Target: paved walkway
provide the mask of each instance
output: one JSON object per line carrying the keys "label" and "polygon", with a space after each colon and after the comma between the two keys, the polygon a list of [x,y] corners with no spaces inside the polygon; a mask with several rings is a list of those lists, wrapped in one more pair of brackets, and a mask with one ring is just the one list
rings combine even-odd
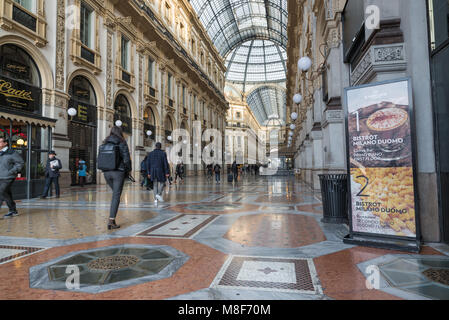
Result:
{"label": "paved walkway", "polygon": [[[294,299],[449,299],[449,248],[443,245],[424,246],[420,255],[345,245],[341,239],[349,233],[346,225],[329,225],[321,223],[322,207],[319,196],[306,186],[289,177],[259,177],[249,176],[234,184],[225,182],[218,184],[207,182],[203,177],[189,177],[184,184],[170,186],[164,193],[165,203],[154,204],[152,194],[135,184],[125,186],[117,222],[122,227],[117,232],[106,229],[111,191],[105,186],[97,186],[84,189],[77,188],[63,193],[60,199],[35,199],[18,203],[20,216],[7,220],[0,220],[0,299],[205,299],[210,300],[233,299]],[[379,273],[378,289],[369,289],[366,284],[374,267]]]}

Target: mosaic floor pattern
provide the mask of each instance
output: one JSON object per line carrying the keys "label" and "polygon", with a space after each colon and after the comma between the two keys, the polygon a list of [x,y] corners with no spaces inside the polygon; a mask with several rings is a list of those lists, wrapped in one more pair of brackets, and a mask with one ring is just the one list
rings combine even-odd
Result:
{"label": "mosaic floor pattern", "polygon": [[[61,198],[23,200],[18,203],[19,217],[0,221],[0,299],[63,299],[70,300],[173,299],[304,300],[338,299],[353,300],[448,299],[449,247],[441,244],[424,245],[420,255],[347,245],[341,241],[348,232],[348,226],[321,223],[322,207],[319,194],[293,177],[242,177],[235,183],[213,183],[201,176],[187,177],[184,184],[168,186],[164,192],[165,203],[154,204],[153,194],[135,183],[125,185],[117,218],[120,229],[108,231],[106,227],[112,192],[105,186],[93,186],[63,190]],[[367,285],[369,274],[367,268],[374,265],[378,268],[381,280],[379,289]],[[79,289],[75,284],[74,271],[79,271]]]}

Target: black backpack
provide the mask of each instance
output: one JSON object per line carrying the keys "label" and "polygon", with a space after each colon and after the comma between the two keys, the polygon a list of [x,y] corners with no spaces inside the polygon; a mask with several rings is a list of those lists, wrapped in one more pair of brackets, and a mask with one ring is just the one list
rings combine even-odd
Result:
{"label": "black backpack", "polygon": [[120,152],[119,145],[111,143],[106,143],[101,145],[99,149],[98,160],[98,169],[102,171],[112,171],[117,170],[120,164]]}

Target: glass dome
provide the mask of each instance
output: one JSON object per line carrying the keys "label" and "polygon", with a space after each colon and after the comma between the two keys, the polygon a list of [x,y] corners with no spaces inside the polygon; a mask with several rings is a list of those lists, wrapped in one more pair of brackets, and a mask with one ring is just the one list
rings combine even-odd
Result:
{"label": "glass dome", "polygon": [[245,83],[276,82],[286,81],[286,65],[287,55],[284,49],[271,41],[265,40],[252,40],[242,44],[238,47],[232,50],[228,55],[225,63],[227,70],[226,77],[227,81]]}

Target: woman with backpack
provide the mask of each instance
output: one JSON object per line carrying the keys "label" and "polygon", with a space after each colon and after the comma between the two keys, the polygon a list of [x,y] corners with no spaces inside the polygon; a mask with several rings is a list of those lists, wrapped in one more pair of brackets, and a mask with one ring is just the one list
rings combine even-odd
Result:
{"label": "woman with backpack", "polygon": [[108,226],[107,224],[108,230],[121,228],[116,223],[116,217],[125,180],[128,176],[132,169],[132,167],[128,145],[123,135],[122,129],[115,125],[111,130],[110,135],[105,140],[103,144],[100,148],[98,159],[98,168],[103,171],[106,182],[112,190],[113,194],[110,210],[110,216]]}

